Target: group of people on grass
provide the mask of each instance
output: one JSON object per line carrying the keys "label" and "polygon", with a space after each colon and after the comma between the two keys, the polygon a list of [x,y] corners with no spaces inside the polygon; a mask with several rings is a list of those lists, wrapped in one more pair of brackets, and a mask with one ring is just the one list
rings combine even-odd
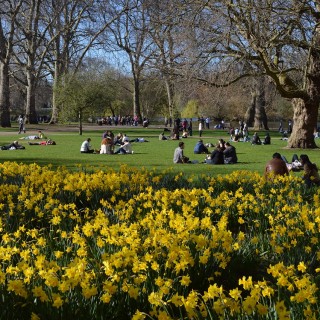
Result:
{"label": "group of people on grass", "polygon": [[[28,141],[28,145],[56,145],[56,142],[53,140],[46,137],[40,129],[38,132],[38,134],[34,135],[24,136],[26,137],[22,137],[19,139],[26,140],[32,140],[33,142]],[[2,151],[3,150],[24,150],[25,148],[26,147],[22,145],[16,140],[11,143],[0,147]]]}
{"label": "group of people on grass", "polygon": [[257,132],[255,132],[252,138],[251,144],[254,145],[270,145],[271,143],[271,138],[269,133],[267,132],[265,137],[263,141],[262,142]]}
{"label": "group of people on grass", "polygon": [[269,180],[274,178],[274,177],[279,175],[282,176],[288,175],[290,170],[294,171],[303,170],[304,172],[302,178],[307,186],[315,185],[320,186],[320,178],[317,166],[316,164],[311,162],[307,154],[301,154],[299,159],[297,155],[293,155],[291,164],[287,161],[285,157],[277,152],[273,154],[273,155],[271,160],[267,162],[264,173],[265,177]]}
{"label": "group of people on grass", "polygon": [[[308,187],[314,185],[320,186],[320,176],[316,164],[312,163],[307,154],[301,154],[300,157],[294,155],[290,164],[281,153],[275,152],[271,160],[266,163],[264,175],[268,179],[273,179],[274,176],[280,175],[284,176],[289,174],[290,171],[298,171],[303,170],[303,179]],[[80,151],[82,153],[117,154],[133,154],[131,142],[150,142],[144,138],[129,139],[126,134],[119,133],[115,136],[111,130],[108,130],[103,133],[99,151],[91,147],[91,138],[88,138],[81,144]],[[205,145],[202,139],[199,139],[194,148],[194,154],[207,154],[203,163],[216,165],[223,164],[234,164],[238,162],[236,148],[228,142],[220,138],[211,153],[208,148],[210,144]],[[46,137],[40,129],[37,135],[30,135],[19,139],[36,140],[32,142],[28,142],[29,145],[56,145],[56,142]],[[180,141],[177,148],[174,150],[173,163],[192,163],[188,157],[184,155],[184,149],[185,145],[183,141]],[[256,131],[251,140],[251,145],[271,144],[271,138],[268,132],[262,142]],[[1,150],[22,150],[26,148],[16,140],[7,145],[1,146]],[[168,140],[171,138],[166,136],[163,131],[159,136],[159,140]],[[19,127],[19,133],[24,132],[24,126]]]}
{"label": "group of people on grass", "polygon": [[[303,170],[303,175],[302,177],[308,187],[315,185],[320,186],[320,177],[317,166],[316,164],[311,162],[307,154],[301,154],[299,159],[297,155],[294,155],[290,164],[285,157],[279,153],[275,152],[271,160],[266,163],[264,175],[266,179],[270,180],[279,174],[283,176],[288,175],[290,171],[298,171]],[[206,145],[204,144],[201,138],[196,144],[194,148],[194,154],[207,154],[206,160],[202,163],[218,165],[221,164],[233,164],[238,162],[236,148],[229,143],[224,141],[223,139],[219,139],[219,142],[211,153]],[[184,155],[185,142],[180,141],[178,147],[174,150],[173,163],[192,163],[188,157]]]}
{"label": "group of people on grass", "polygon": [[150,142],[144,138],[129,139],[126,134],[119,133],[115,136],[111,130],[108,130],[103,133],[102,138],[100,145],[100,149],[96,149],[92,148],[91,143],[91,138],[87,138],[81,145],[80,150],[81,153],[86,153],[107,154],[133,154],[132,146],[131,142]]}
{"label": "group of people on grass", "polygon": [[[188,121],[186,118],[182,119],[178,118],[174,119],[173,123],[173,127],[170,138],[168,138],[166,139],[178,140],[181,138],[187,138],[192,136],[193,134],[193,120],[191,117]],[[204,130],[206,129],[210,129],[210,117],[208,117],[204,118],[202,115],[198,120],[197,129],[198,127],[198,133],[201,138],[202,135]],[[224,121],[221,121],[221,125],[220,123],[218,129],[224,129]],[[166,128],[168,125],[168,121],[166,118],[165,123]],[[170,117],[170,128],[172,125],[172,120]]]}
{"label": "group of people on grass", "polygon": [[[236,152],[236,148],[228,142],[226,142],[222,139],[220,139],[212,152],[209,152],[208,147],[204,144],[201,138],[196,144],[194,148],[194,154],[205,154],[207,155],[203,163],[216,165],[223,164],[233,164],[238,162],[237,154]],[[178,147],[174,150],[173,163],[191,163],[190,159],[184,155],[183,151],[185,146],[184,142],[180,140]]]}

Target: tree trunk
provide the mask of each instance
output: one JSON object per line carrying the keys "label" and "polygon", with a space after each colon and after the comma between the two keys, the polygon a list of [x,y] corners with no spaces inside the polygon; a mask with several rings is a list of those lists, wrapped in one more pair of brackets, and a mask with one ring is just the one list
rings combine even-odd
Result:
{"label": "tree trunk", "polygon": [[[59,112],[59,107],[57,101],[57,94],[56,90],[59,84],[59,82],[64,71],[64,66],[66,63],[63,59],[60,46],[61,37],[59,34],[55,42],[55,59],[56,59],[54,67],[53,85],[52,104],[52,109],[51,118],[49,124],[54,124],[58,122]],[[57,18],[57,28],[60,29],[61,25],[60,15],[58,15]]]}
{"label": "tree trunk", "polygon": [[35,94],[35,79],[31,72],[27,71],[27,81],[28,85],[27,86],[27,90],[26,113],[27,123],[34,124],[38,124],[38,121],[36,112],[35,101],[36,103]]}
{"label": "tree trunk", "polygon": [[53,83],[52,102],[52,109],[51,118],[49,124],[54,124],[58,122],[59,109],[57,101],[57,92],[58,82],[60,79],[60,77],[58,63],[56,60],[55,65],[54,76]]}
{"label": "tree trunk", "polygon": [[79,135],[82,135],[83,131],[82,115],[82,110],[79,110]]}
{"label": "tree trunk", "polygon": [[262,125],[265,130],[269,130],[268,124],[268,120],[267,115],[265,109],[265,107],[261,107],[260,110],[261,117],[261,121]]}
{"label": "tree trunk", "polygon": [[140,99],[140,83],[138,79],[134,79],[134,87],[133,98],[134,108],[133,113],[134,111],[134,116],[138,116],[139,118],[140,123],[142,119],[141,116]]}
{"label": "tree trunk", "polygon": [[174,86],[173,84],[166,76],[165,80],[165,84],[167,93],[168,101],[168,111],[169,117],[173,117],[173,102],[174,90]]}
{"label": "tree trunk", "polygon": [[9,69],[7,64],[0,63],[0,125],[3,127],[11,127],[10,116],[10,96],[9,75]]}
{"label": "tree trunk", "polygon": [[[320,101],[320,51],[318,46],[320,39],[320,19],[318,15],[317,22],[317,26],[314,33],[313,43],[316,44],[310,48],[310,59],[309,61],[306,79],[306,95],[298,98],[291,99],[294,113],[293,120],[293,130],[288,141],[288,147],[295,148],[317,148],[314,137],[314,131],[317,127],[318,112]],[[315,5],[319,14],[320,8],[320,4]]]}
{"label": "tree trunk", "polygon": [[57,88],[61,79],[61,75],[59,63],[57,60],[55,63],[54,77],[53,82],[52,102],[52,107],[51,118],[49,124],[54,124],[58,122],[60,107],[57,102]]}
{"label": "tree trunk", "polygon": [[252,127],[255,115],[256,98],[256,94],[254,91],[252,94],[252,97],[250,105],[247,110],[245,115],[244,120],[247,124],[248,127]]}
{"label": "tree trunk", "polygon": [[255,120],[254,127],[258,129],[262,128],[266,130],[269,130],[267,117],[265,110],[266,101],[265,90],[265,78],[260,76],[257,80],[256,87],[256,94],[255,115]]}
{"label": "tree trunk", "polygon": [[[53,90],[52,97],[52,108],[51,117],[49,123],[49,124],[53,124],[57,123],[58,119],[59,109],[58,111],[58,106],[56,100],[57,102],[57,95],[55,90]],[[56,81],[54,78],[54,82]],[[55,83],[53,86],[55,87]]]}
{"label": "tree trunk", "polygon": [[305,101],[299,98],[294,98],[296,99],[292,99],[292,103],[294,112],[293,121],[293,130],[288,141],[288,147],[293,148],[316,148],[314,137],[314,130],[317,125],[318,112],[319,102],[313,102],[309,100]]}

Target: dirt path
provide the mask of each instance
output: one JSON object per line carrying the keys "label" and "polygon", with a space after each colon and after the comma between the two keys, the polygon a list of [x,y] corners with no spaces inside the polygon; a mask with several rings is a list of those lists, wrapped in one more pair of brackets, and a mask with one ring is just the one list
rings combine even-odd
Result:
{"label": "dirt path", "polygon": [[[43,131],[45,133],[56,132],[54,133],[63,132],[73,132],[78,133],[80,128],[76,125],[58,125],[41,124],[37,125],[26,125],[26,134],[33,135],[37,134],[39,130]],[[132,129],[136,128],[143,129],[142,125],[138,127],[128,126],[100,126],[96,124],[87,124],[83,126],[83,131],[97,130],[101,131],[109,129],[113,131],[119,131],[127,129]],[[7,130],[3,127],[0,131],[0,136],[11,135],[18,132],[18,127],[15,123],[11,128],[7,128]],[[163,126],[157,125],[150,125],[149,128],[154,129],[163,129]]]}

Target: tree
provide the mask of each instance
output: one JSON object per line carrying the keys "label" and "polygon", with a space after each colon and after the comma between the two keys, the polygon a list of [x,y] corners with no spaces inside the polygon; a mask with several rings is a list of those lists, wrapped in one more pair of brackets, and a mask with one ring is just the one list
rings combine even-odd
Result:
{"label": "tree", "polygon": [[207,42],[212,44],[210,50],[203,52],[202,59],[216,63],[223,60],[228,61],[230,65],[246,61],[252,66],[252,71],[248,72],[239,68],[238,78],[230,79],[230,83],[246,76],[252,76],[261,75],[260,69],[273,80],[279,93],[283,97],[291,100],[294,112],[293,123],[293,131],[288,141],[288,146],[292,148],[316,148],[313,133],[317,123],[320,94],[320,4],[315,1],[306,0],[276,1],[263,0],[259,1],[235,0],[226,0],[224,1],[206,1],[204,6],[202,1],[198,1],[197,22],[196,27],[206,36]]}
{"label": "tree", "polygon": [[[38,123],[38,120],[36,112],[36,89],[39,81],[47,76],[44,66],[50,46],[46,39],[47,30],[48,26],[43,24],[41,19],[42,15],[42,9],[45,4],[45,0],[24,0],[22,4],[21,9],[15,18],[16,30],[14,40],[17,44],[14,52],[15,66],[12,66],[12,70],[16,73],[15,79],[23,84],[26,89],[26,118],[28,123],[34,124]],[[25,72],[20,77],[22,69]]]}
{"label": "tree", "polygon": [[154,56],[152,57],[153,67],[159,70],[161,74],[165,87],[167,95],[167,109],[165,113],[170,117],[173,118],[175,106],[174,107],[175,87],[175,82],[176,78],[175,71],[177,59],[181,54],[181,43],[179,40],[181,37],[181,29],[177,27],[177,21],[179,18],[177,15],[177,1],[174,2],[168,0],[164,1],[160,1],[155,3],[152,1],[147,2],[148,4],[148,14],[150,17],[150,26],[148,31],[155,46]]}
{"label": "tree", "polygon": [[111,98],[112,94],[107,90],[108,86],[103,79],[92,73],[86,72],[79,72],[78,74],[65,76],[62,80],[62,83],[57,85],[56,88],[57,102],[64,105],[64,107],[61,111],[61,117],[67,120],[72,120],[77,119],[79,123],[79,134],[82,135],[83,129],[83,121],[86,115],[89,117],[93,114],[102,114],[105,109],[111,104]]}
{"label": "tree", "polygon": [[13,0],[3,2],[0,14],[0,125],[3,127],[11,127],[10,116],[10,61],[12,57],[13,48],[14,44],[13,42],[15,29],[15,18],[18,13],[20,9],[22,4],[22,0],[18,1],[11,1]]}
{"label": "tree", "polygon": [[[133,81],[133,114],[141,119],[140,90],[141,92],[140,84],[142,80],[144,67],[151,57],[153,52],[152,41],[151,41],[148,33],[149,23],[149,19],[144,1],[138,0],[125,0],[125,5],[121,4],[123,6],[128,8],[122,13],[120,17],[113,22],[108,29],[109,29],[111,36],[110,41],[127,55],[129,61],[131,74]],[[117,7],[123,2],[119,0],[116,4]]]}
{"label": "tree", "polygon": [[[90,0],[86,1],[80,0],[50,0],[48,6],[44,8],[46,20],[46,25],[48,25],[48,41],[52,43],[50,52],[51,56],[50,70],[52,75],[54,88],[59,82],[61,86],[60,78],[69,73],[75,73],[82,67],[84,59],[86,58],[89,51],[93,49],[99,49],[102,45],[100,36],[113,21],[119,17],[126,7],[117,6],[117,8],[111,12],[108,11],[109,1],[98,1]],[[59,106],[56,102],[55,91],[54,89],[51,123],[57,122],[59,114]],[[104,19],[107,14],[108,18]]]}
{"label": "tree", "polygon": [[251,103],[245,115],[245,119],[244,119],[248,126],[252,127],[252,126],[256,129],[264,128],[265,130],[269,130],[267,121],[267,117],[265,109],[266,101],[266,82],[264,77],[256,77],[254,82],[254,86],[251,93]]}
{"label": "tree", "polygon": [[145,80],[141,86],[141,109],[143,117],[147,117],[150,118],[156,115],[162,114],[165,109],[166,103],[167,105],[165,88],[163,86],[163,81],[159,78],[158,74],[150,74],[145,76]]}

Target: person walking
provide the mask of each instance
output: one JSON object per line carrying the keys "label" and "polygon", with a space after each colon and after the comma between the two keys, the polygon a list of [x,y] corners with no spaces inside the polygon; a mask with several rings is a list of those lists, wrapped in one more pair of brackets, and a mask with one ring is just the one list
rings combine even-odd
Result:
{"label": "person walking", "polygon": [[25,126],[25,120],[23,115],[20,115],[18,118],[19,130],[18,134],[21,134],[22,132],[26,133]]}
{"label": "person walking", "polygon": [[205,119],[206,129],[209,129],[210,127],[210,118],[208,117]]}
{"label": "person walking", "polygon": [[188,131],[189,136],[192,136],[193,132],[192,124],[192,120],[190,117],[190,120],[188,124],[188,129],[187,127]]}
{"label": "person walking", "polygon": [[292,122],[290,119],[288,122],[288,134],[291,134],[292,132]]}
{"label": "person walking", "polygon": [[199,123],[199,136],[202,137],[203,127],[203,123],[201,120]]}

